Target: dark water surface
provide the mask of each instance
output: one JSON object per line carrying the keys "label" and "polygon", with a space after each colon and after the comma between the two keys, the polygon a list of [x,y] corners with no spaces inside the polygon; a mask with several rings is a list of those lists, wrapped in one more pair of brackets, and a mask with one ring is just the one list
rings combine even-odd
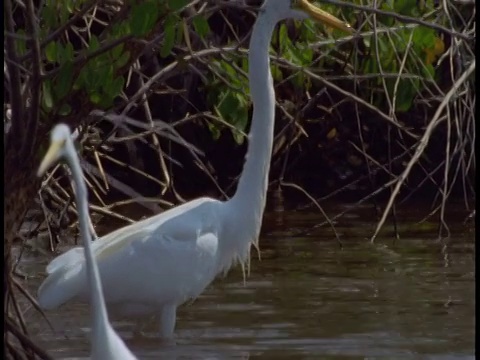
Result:
{"label": "dark water surface", "polygon": [[[374,222],[362,220],[366,210],[359,209],[336,225],[343,244],[342,249],[328,227],[314,228],[324,218],[316,212],[266,213],[261,239],[262,261],[253,252],[250,275],[245,284],[239,267],[234,268],[225,278],[220,278],[197,300],[180,308],[176,329],[177,345],[160,345],[156,335],[158,325],[156,320],[146,327],[144,337],[133,337],[133,322],[113,322],[115,326],[130,348],[141,359],[246,359],[251,358],[274,359],[280,358],[303,359],[474,359],[474,230],[464,225],[460,220],[451,227],[452,234],[448,242],[437,242],[435,223],[416,224],[413,219],[418,219],[414,209],[399,214],[401,239],[394,242],[390,223],[376,244],[371,245],[368,238],[374,231]],[[88,357],[89,310],[85,304],[72,303],[58,310],[46,313],[55,329],[54,333],[32,308],[24,314],[36,338],[56,358]],[[28,254],[22,262],[22,272],[43,274],[48,258]],[[44,275],[28,279],[28,286],[35,292]]]}

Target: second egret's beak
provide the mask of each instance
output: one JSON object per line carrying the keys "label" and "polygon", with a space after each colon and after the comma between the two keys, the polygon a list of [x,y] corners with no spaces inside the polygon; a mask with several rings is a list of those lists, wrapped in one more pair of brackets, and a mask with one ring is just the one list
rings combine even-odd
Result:
{"label": "second egret's beak", "polygon": [[325,11],[311,4],[306,0],[299,0],[297,5],[311,17],[316,20],[321,22],[333,28],[344,31],[349,33],[353,33],[353,30],[351,26]]}
{"label": "second egret's beak", "polygon": [[65,141],[54,141],[56,142],[52,142],[48,150],[41,163],[37,172],[37,176],[39,177],[43,176],[50,166],[52,166],[59,159],[61,150],[65,144]]}

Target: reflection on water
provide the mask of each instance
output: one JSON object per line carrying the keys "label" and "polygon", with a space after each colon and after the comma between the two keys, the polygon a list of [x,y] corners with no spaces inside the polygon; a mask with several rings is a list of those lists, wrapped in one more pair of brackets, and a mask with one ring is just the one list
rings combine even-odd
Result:
{"label": "reflection on water", "polygon": [[[253,255],[250,275],[244,285],[240,269],[236,268],[225,278],[218,279],[197,301],[180,308],[177,324],[177,345],[160,345],[156,333],[158,325],[154,320],[146,326],[142,337],[132,335],[133,323],[116,321],[114,325],[134,353],[141,359],[244,359],[251,358],[274,359],[280,358],[327,359],[376,358],[465,359],[474,357],[474,234],[459,223],[447,245],[436,242],[435,227],[416,226],[412,221],[402,232],[402,239],[393,244],[389,236],[380,237],[380,243],[371,245],[368,240],[373,224],[366,227],[358,215],[350,216],[347,224],[338,224],[337,229],[343,244],[342,249],[329,229],[311,227],[323,220],[317,213],[271,213],[266,216],[261,240],[262,260]],[[38,340],[56,358],[88,357],[89,314],[87,305],[74,303],[47,314],[55,332],[31,308],[25,316]],[[47,259],[33,258],[31,254],[23,263],[23,272],[44,272]],[[34,292],[41,280],[33,278],[27,282]]]}

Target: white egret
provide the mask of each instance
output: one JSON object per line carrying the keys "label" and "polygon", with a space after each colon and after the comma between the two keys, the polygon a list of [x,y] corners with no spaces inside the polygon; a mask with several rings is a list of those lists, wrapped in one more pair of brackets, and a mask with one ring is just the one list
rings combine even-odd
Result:
{"label": "white egret", "polygon": [[55,163],[61,158],[65,158],[72,171],[72,175],[75,186],[75,193],[79,217],[80,231],[84,247],[84,265],[87,275],[87,284],[90,296],[90,302],[92,310],[92,317],[93,321],[91,335],[91,360],[132,360],[136,359],[110,324],[104,300],[99,272],[91,246],[90,219],[88,209],[88,194],[79,160],[72,140],[70,131],[67,125],[59,124],[51,131],[51,144],[38,170],[38,176],[42,176],[49,167]]}
{"label": "white egret", "polygon": [[[249,140],[249,149],[235,195],[229,201],[221,201],[209,198],[200,198],[115,231],[96,240],[92,245],[98,264],[106,301],[110,310],[128,316],[160,314],[160,335],[164,338],[173,337],[177,307],[189,299],[198,297],[219,273],[227,271],[235,261],[239,260],[243,266],[248,258],[251,245],[258,246],[258,240],[265,204],[274,131],[275,97],[269,59],[269,45],[276,24],[285,18],[305,19],[310,17],[342,30],[351,31],[350,27],[331,15],[313,6],[305,0],[266,0],[260,10],[251,35],[249,58],[249,84],[254,107]],[[86,267],[83,253],[77,249],[72,249],[52,261],[47,268],[49,275],[38,291],[40,305],[45,309],[55,308],[75,297],[85,298],[88,293],[85,271]]]}

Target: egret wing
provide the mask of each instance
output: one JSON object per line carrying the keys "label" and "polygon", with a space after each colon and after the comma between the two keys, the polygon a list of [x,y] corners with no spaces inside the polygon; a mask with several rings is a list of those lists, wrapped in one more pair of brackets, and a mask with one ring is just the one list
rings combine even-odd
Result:
{"label": "egret wing", "polygon": [[80,260],[84,259],[84,252],[82,247],[75,247],[60,255],[52,260],[47,266],[46,270],[48,274],[52,274],[61,268],[65,267],[65,266],[74,264]]}
{"label": "egret wing", "polygon": [[151,236],[174,239],[176,241],[195,241],[201,234],[210,232],[214,226],[219,226],[216,219],[217,207],[222,202],[208,198],[201,198],[179,206],[163,213],[146,219],[119,229],[99,239],[93,243],[92,249],[98,259],[120,251],[126,246],[137,240],[143,240]]}

